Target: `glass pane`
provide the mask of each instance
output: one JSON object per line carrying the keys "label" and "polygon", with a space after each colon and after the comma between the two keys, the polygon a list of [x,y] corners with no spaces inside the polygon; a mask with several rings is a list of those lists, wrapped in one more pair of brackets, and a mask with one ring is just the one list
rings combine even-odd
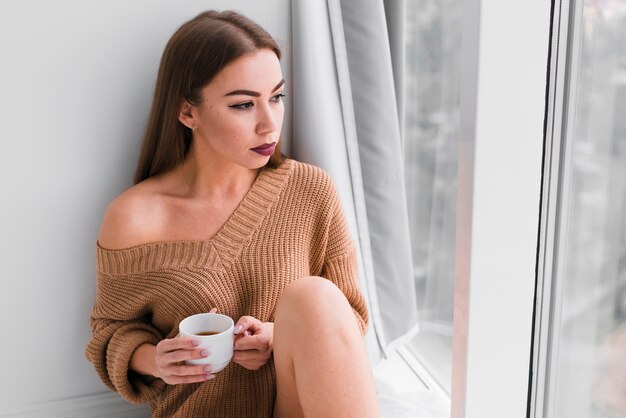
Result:
{"label": "glass pane", "polygon": [[573,126],[573,137],[566,139],[566,147],[572,147],[571,187],[568,202],[563,203],[561,216],[567,217],[567,228],[560,232],[559,244],[565,255],[563,271],[561,319],[556,358],[555,398],[548,401],[554,406],[554,418],[626,418],[626,1],[584,0],[581,53],[576,88],[575,116],[569,118]]}
{"label": "glass pane", "polygon": [[417,356],[449,394],[451,377],[452,327],[454,282],[457,156],[460,104],[460,65],[462,16],[460,0],[415,0],[406,3],[406,59],[405,124],[404,128],[406,181],[414,271],[419,309],[421,331],[411,345]]}

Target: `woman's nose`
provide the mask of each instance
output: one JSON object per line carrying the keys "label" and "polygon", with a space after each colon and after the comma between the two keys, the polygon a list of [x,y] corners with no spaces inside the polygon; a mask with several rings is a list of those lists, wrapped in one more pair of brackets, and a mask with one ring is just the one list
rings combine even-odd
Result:
{"label": "woman's nose", "polygon": [[279,121],[277,120],[280,116],[277,111],[273,110],[269,105],[259,107],[258,117],[256,130],[258,134],[272,133],[278,129],[278,125]]}

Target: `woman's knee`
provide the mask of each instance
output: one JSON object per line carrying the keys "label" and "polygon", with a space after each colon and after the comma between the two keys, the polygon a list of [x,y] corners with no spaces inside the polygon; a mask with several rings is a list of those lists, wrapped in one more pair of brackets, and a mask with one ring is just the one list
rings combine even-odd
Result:
{"label": "woman's knee", "polygon": [[281,300],[290,300],[292,299],[300,303],[304,302],[305,303],[316,302],[328,300],[328,298],[345,298],[345,297],[339,288],[331,281],[322,277],[316,276],[307,276],[294,281],[286,287],[281,296]]}
{"label": "woman's knee", "polygon": [[334,283],[327,279],[316,276],[307,276],[294,281],[285,288],[278,302],[277,315],[284,310],[295,311],[299,314],[311,313],[316,314],[329,309],[329,307],[343,309],[347,309],[351,312],[348,301],[343,293]]}

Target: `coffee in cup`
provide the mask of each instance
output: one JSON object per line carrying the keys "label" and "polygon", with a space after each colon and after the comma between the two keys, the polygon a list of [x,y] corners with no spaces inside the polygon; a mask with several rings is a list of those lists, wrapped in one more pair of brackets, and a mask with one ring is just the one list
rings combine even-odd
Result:
{"label": "coffee in cup", "polygon": [[208,364],[212,366],[212,373],[218,372],[225,368],[233,357],[234,337],[234,323],[233,319],[226,315],[214,313],[203,313],[190,316],[182,320],[179,325],[179,332],[181,336],[190,337],[194,338],[200,343],[197,348],[207,350],[211,353],[207,358],[186,360],[187,364],[197,365],[202,364]]}

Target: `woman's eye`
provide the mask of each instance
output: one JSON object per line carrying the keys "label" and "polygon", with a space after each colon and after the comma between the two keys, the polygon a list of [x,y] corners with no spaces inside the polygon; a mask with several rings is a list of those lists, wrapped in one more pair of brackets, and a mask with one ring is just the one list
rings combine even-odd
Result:
{"label": "woman's eye", "polygon": [[280,93],[272,97],[272,101],[277,102],[281,102],[285,95],[284,93]]}
{"label": "woman's eye", "polygon": [[[253,106],[254,108],[254,103],[252,102],[244,102],[246,103],[241,103],[233,105],[230,105],[229,107],[241,110],[250,110]],[[280,103],[285,96],[285,94],[283,93],[278,93],[271,98],[270,101],[276,103]]]}
{"label": "woman's eye", "polygon": [[248,110],[253,107],[253,103],[251,102],[247,102],[239,104],[229,106],[229,107],[238,109],[243,110]]}

